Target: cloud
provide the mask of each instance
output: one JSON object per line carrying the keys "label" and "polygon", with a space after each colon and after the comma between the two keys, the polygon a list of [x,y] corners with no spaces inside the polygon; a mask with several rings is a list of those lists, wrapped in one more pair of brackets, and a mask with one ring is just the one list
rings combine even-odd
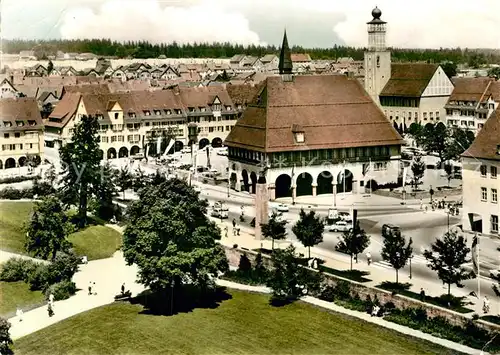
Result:
{"label": "cloud", "polygon": [[144,40],[156,43],[177,41],[182,43],[201,42],[229,42],[245,44],[260,44],[261,42],[258,34],[250,29],[248,20],[240,13],[227,10],[219,6],[216,1],[205,1],[199,2],[193,1],[189,4],[171,5],[161,6],[160,2],[153,0],[110,0],[103,3],[96,11],[89,7],[83,6],[72,8],[66,12],[60,28],[61,35],[64,39],[87,38],[107,38],[120,41],[134,40],[132,41]]}

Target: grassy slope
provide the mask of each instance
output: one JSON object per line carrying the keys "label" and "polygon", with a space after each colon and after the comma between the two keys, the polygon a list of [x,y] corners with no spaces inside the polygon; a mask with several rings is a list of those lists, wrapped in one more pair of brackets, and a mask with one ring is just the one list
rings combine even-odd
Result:
{"label": "grassy slope", "polygon": [[389,354],[421,355],[426,354],[452,354],[453,352],[429,343],[420,341],[374,325],[324,311],[301,302],[278,308],[268,305],[269,296],[235,291],[230,291],[234,298],[223,302],[217,309],[196,309],[192,312],[178,314],[174,316],[159,316],[140,314],[141,306],[122,303],[116,303],[89,311],[22,338],[15,342],[15,354],[208,354],[352,354],[360,355]]}
{"label": "grassy slope", "polygon": [[43,302],[44,296],[41,291],[30,291],[28,284],[21,281],[17,282],[0,282],[0,315],[6,316],[8,313],[11,317],[13,312],[15,312],[18,306],[23,308]]}
{"label": "grassy slope", "polygon": [[[29,218],[30,213],[32,209],[32,202],[14,202],[6,201],[0,203],[0,249],[17,253],[25,254],[24,245],[25,235],[23,231],[24,224]],[[111,257],[121,244],[121,235],[113,229],[102,225],[91,225],[82,230],[69,236],[69,240],[73,243],[75,250],[78,255],[87,255],[89,260]]]}

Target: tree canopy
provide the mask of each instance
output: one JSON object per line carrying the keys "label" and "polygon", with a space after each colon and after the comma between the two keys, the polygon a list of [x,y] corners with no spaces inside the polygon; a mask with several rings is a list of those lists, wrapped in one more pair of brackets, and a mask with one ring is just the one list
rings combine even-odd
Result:
{"label": "tree canopy", "polygon": [[399,269],[403,268],[412,256],[413,252],[412,243],[412,239],[410,238],[407,244],[404,236],[398,231],[394,232],[387,233],[383,235],[383,245],[381,253],[383,260],[389,262],[396,272],[396,283],[400,282],[398,276]]}
{"label": "tree canopy", "polygon": [[179,286],[190,283],[202,289],[212,289],[214,285],[214,278],[221,272],[228,271],[228,263],[223,249],[217,242],[221,237],[219,228],[206,217],[208,202],[204,200],[199,200],[197,192],[183,181],[176,179],[172,179],[155,186],[149,185],[139,191],[139,200],[132,203],[128,209],[127,224],[123,238],[123,245],[124,257],[129,265],[135,263],[139,268],[139,282],[155,291],[163,292],[172,285]]}
{"label": "tree canopy", "polygon": [[3,318],[0,318],[0,354],[5,355],[10,355],[14,354],[13,350],[12,349],[13,342],[10,336],[9,329],[10,331],[11,325],[9,321]]}
{"label": "tree canopy", "polygon": [[274,240],[281,240],[285,239],[287,234],[285,226],[286,226],[286,220],[280,220],[277,213],[273,212],[267,223],[261,225],[261,232],[264,238],[272,238],[272,248],[274,251]]}
{"label": "tree canopy", "polygon": [[323,240],[324,224],[322,218],[313,211],[306,212],[302,208],[299,214],[299,219],[292,228],[293,233],[295,234],[297,238],[304,246],[308,248],[308,255],[310,259],[310,248],[322,242]]}
{"label": "tree canopy", "polygon": [[436,239],[435,243],[431,244],[431,249],[424,252],[424,256],[428,261],[428,266],[433,270],[437,272],[439,279],[448,285],[448,296],[450,293],[452,284],[456,284],[457,286],[461,286],[461,282],[465,280],[470,279],[473,275],[462,266],[464,264],[470,261],[467,256],[471,250],[467,246],[466,239],[455,231],[449,231],[441,238]]}
{"label": "tree canopy", "polygon": [[346,252],[350,255],[350,269],[353,270],[353,256],[357,255],[361,253],[369,246],[370,242],[370,238],[363,229],[360,228],[359,221],[356,221],[356,225],[355,228],[349,231],[344,231],[341,237],[339,244],[339,249]]}
{"label": "tree canopy", "polygon": [[92,188],[97,185],[100,171],[101,154],[99,146],[99,137],[97,132],[99,128],[99,124],[96,117],[83,115],[79,123],[75,125],[72,137],[72,141],[64,145],[60,149],[60,154],[62,166],[61,178],[63,187],[60,192],[62,202],[68,205],[77,205],[79,218],[79,223],[81,227],[85,226],[87,222],[87,215],[88,203],[92,193]]}
{"label": "tree canopy", "polygon": [[424,175],[424,173],[426,168],[425,163],[420,155],[416,155],[411,165],[411,169],[413,174],[413,181],[415,188],[415,190],[417,190],[420,182]]}

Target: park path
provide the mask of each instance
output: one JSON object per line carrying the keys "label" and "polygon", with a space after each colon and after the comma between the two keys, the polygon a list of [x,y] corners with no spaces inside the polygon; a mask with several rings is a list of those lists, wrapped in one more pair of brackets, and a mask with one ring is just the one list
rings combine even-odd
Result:
{"label": "park path", "polygon": [[[131,291],[133,296],[143,291],[144,287],[136,282],[137,266],[127,266],[121,251],[117,251],[111,258],[96,260],[80,266],[80,270],[76,273],[73,279],[79,289],[75,295],[69,299],[55,302],[54,307],[54,316],[49,318],[46,305],[24,313],[22,321],[16,316],[9,319],[12,325],[10,331],[13,341],[82,312],[114,302],[114,296],[120,292],[121,283],[125,283],[127,289]],[[480,351],[443,339],[438,338],[428,334],[389,322],[377,317],[372,317],[368,314],[342,308],[332,303],[319,300],[308,296],[303,298],[305,302],[340,313],[344,314],[388,328],[404,334],[410,335],[452,349],[469,354],[480,354]],[[244,285],[225,280],[217,280],[218,285],[225,287],[256,292],[267,293],[271,291],[266,287]],[[95,295],[88,295],[88,289],[89,282],[95,282],[94,290]]]}

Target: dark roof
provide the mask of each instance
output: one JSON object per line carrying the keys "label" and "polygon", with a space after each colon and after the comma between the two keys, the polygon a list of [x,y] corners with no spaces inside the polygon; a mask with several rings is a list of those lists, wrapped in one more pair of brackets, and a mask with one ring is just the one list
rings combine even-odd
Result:
{"label": "dark roof", "polygon": [[293,70],[293,65],[291,57],[291,53],[289,47],[286,33],[285,29],[279,60],[279,73],[282,74],[291,74]]}
{"label": "dark roof", "polygon": [[81,95],[80,93],[75,93],[71,92],[64,95],[58,103],[53,111],[50,115],[50,117],[58,120],[57,122],[46,120],[44,125],[51,127],[64,127],[68,121],[76,112],[80,101]]}
{"label": "dark roof", "polygon": [[[358,81],[342,75],[323,75],[307,76],[295,76],[291,82],[283,81],[281,77],[268,77],[253,103],[249,105],[226,139],[225,145],[267,152],[319,149],[325,149],[402,144],[402,139],[369,96]],[[304,130],[305,142],[301,144],[294,143],[293,127],[300,127]]]}
{"label": "dark roof", "polygon": [[72,85],[64,86],[62,92],[63,96],[68,93],[72,93],[93,94],[106,94],[111,92],[107,83],[105,84],[92,84]]}
{"label": "dark roof", "polygon": [[398,64],[391,64],[391,77],[380,94],[380,96],[393,96],[416,97],[420,97],[423,93],[439,66],[435,64],[416,63],[406,64]]}
{"label": "dark roof", "polygon": [[482,77],[484,78],[456,78],[454,85],[455,86],[453,91],[449,98],[448,102],[455,101],[472,101],[479,102],[486,92],[489,86],[491,81],[495,80],[492,78]]}
{"label": "dark roof", "polygon": [[257,94],[263,86],[261,85],[255,85],[255,86],[244,84],[231,84],[226,86],[227,91],[233,103],[237,104],[246,105],[254,100]]}
{"label": "dark roof", "polygon": [[[42,120],[37,102],[35,98],[10,98],[8,99],[0,99],[0,130],[4,131],[9,130],[25,130],[42,129],[43,125]],[[12,126],[7,128],[3,122],[11,122]],[[16,121],[23,121],[23,126],[17,126]],[[30,125],[28,121],[33,121],[34,125]]]}
{"label": "dark roof", "polygon": [[500,155],[497,154],[497,146],[500,145],[500,107],[490,116],[483,127],[479,132],[472,144],[462,155],[462,157],[496,160],[500,161]]}

